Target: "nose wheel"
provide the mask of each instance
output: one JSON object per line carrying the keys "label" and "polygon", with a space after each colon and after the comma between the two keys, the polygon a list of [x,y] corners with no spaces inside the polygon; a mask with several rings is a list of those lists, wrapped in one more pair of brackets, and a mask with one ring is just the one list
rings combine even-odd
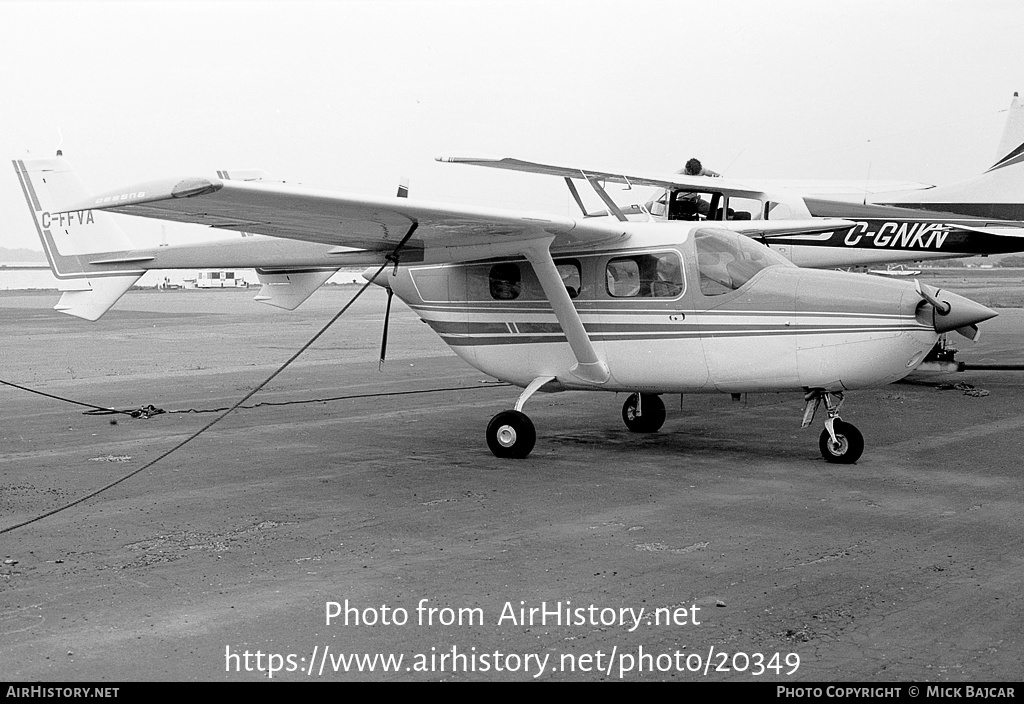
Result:
{"label": "nose wheel", "polygon": [[849,464],[855,463],[860,457],[864,449],[864,440],[862,434],[854,425],[836,419],[833,423],[834,440],[827,427],[822,432],[819,438],[819,448],[822,455],[825,460],[832,463]]}
{"label": "nose wheel", "polygon": [[807,428],[813,420],[816,410],[823,401],[826,405],[827,417],[825,428],[819,437],[819,449],[823,458],[830,463],[853,464],[861,457],[864,449],[864,440],[860,431],[852,424],[842,421],[839,416],[839,409],[843,401],[842,392],[831,392],[823,390],[812,390],[805,395],[806,402],[802,427]]}

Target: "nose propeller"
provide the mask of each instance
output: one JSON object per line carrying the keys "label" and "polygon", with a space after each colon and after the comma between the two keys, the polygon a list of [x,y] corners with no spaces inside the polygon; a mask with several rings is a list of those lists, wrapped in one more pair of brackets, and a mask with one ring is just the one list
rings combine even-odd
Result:
{"label": "nose propeller", "polygon": [[996,312],[978,303],[958,295],[929,286],[916,280],[916,291],[930,307],[920,307],[916,317],[921,323],[932,325],[937,333],[955,331],[973,341],[977,340],[980,334],[977,324],[997,316]]}

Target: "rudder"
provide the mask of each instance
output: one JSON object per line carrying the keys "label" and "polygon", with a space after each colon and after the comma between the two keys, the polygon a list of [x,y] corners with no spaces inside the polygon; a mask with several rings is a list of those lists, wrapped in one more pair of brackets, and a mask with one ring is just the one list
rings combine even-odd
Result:
{"label": "rudder", "polygon": [[89,320],[96,320],[146,272],[137,262],[127,261],[124,255],[133,248],[129,239],[110,215],[100,211],[64,211],[64,205],[85,200],[90,194],[67,162],[59,153],[53,158],[12,161],[39,237],[62,296],[55,309],[64,313]]}

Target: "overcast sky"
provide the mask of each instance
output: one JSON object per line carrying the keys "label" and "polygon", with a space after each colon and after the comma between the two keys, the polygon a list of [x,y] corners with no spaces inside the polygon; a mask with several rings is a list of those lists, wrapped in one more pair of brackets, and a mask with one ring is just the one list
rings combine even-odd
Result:
{"label": "overcast sky", "polygon": [[[567,213],[566,189],[558,179],[434,163],[438,154],[512,156],[573,166],[673,172],[695,155],[711,168],[731,177],[889,179],[944,183],[979,173],[992,163],[1012,92],[1024,90],[1024,3],[1013,0],[697,0],[539,0],[339,0],[331,2],[86,2],[0,1],[0,94],[4,106],[0,142],[8,159],[50,155],[60,145],[88,185],[98,191],[156,178],[211,174],[218,169],[262,168],[285,180],[375,195],[392,194],[400,177],[410,178],[413,198]],[[10,165],[0,178],[0,246],[41,249]],[[149,245],[154,223],[128,228]]]}

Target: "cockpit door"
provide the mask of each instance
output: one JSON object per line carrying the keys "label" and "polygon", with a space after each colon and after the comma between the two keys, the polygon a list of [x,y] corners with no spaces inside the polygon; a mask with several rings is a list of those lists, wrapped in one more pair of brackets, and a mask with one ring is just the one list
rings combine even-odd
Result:
{"label": "cockpit door", "polygon": [[795,270],[792,264],[766,247],[742,235],[714,228],[697,228],[692,235],[695,252],[692,268],[698,299],[695,304],[702,344],[712,384],[721,391],[734,392],[755,391],[761,388],[777,388],[780,383],[798,386],[796,359],[796,336],[790,326],[795,308],[797,276],[784,275]]}
{"label": "cockpit door", "polygon": [[701,391],[708,383],[707,365],[693,314],[695,284],[689,277],[686,244],[680,247],[663,247],[646,250],[620,252],[603,257],[598,261],[602,283],[599,336],[607,341],[605,348],[610,371],[616,382],[634,390],[653,393]]}

